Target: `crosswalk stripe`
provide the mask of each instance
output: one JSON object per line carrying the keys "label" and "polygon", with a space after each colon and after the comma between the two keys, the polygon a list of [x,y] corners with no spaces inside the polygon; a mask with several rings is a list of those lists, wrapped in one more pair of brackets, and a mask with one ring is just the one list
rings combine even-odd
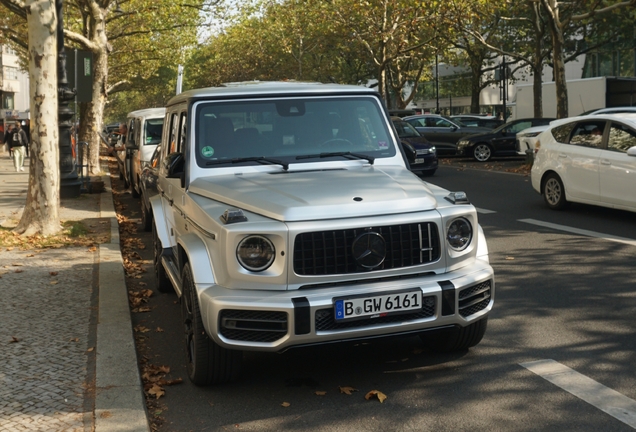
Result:
{"label": "crosswalk stripe", "polygon": [[590,237],[593,237],[610,241],[636,246],[636,240],[630,239],[592,231],[575,228],[563,225],[555,224],[532,219],[520,219],[519,222],[521,222],[558,230],[572,233]]}
{"label": "crosswalk stripe", "polygon": [[536,361],[519,364],[520,365],[555,385],[610,415],[620,421],[636,429],[636,401],[589,378],[562,364],[550,359]]}

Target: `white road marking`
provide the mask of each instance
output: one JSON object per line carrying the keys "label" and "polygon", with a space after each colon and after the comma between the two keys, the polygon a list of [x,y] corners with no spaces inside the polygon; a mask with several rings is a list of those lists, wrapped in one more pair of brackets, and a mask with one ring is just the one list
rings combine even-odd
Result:
{"label": "white road marking", "polygon": [[496,211],[486,209],[476,208],[476,211],[481,214],[489,214],[496,213]]}
{"label": "white road marking", "polygon": [[521,363],[520,365],[548,381],[626,424],[636,429],[636,401],[629,398],[583,375],[568,367],[550,359]]}
{"label": "white road marking", "polygon": [[549,223],[533,219],[520,219],[519,222],[522,222],[535,225],[553,229],[596,238],[627,244],[632,246],[636,246],[636,240],[611,235],[598,232],[580,229],[575,228],[563,225]]}

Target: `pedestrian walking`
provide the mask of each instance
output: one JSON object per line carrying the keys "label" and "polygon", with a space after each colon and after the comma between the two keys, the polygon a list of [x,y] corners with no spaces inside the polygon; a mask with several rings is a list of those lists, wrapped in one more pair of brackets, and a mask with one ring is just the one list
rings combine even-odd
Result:
{"label": "pedestrian walking", "polygon": [[10,145],[13,156],[14,164],[16,172],[25,171],[23,167],[25,155],[25,149],[28,144],[28,139],[26,134],[22,128],[20,121],[15,121],[15,127],[11,134]]}
{"label": "pedestrian walking", "polygon": [[12,138],[13,130],[13,126],[10,124],[6,126],[6,130],[4,135],[3,142],[6,148],[8,153],[8,156],[11,160],[12,156],[12,152],[10,142]]}

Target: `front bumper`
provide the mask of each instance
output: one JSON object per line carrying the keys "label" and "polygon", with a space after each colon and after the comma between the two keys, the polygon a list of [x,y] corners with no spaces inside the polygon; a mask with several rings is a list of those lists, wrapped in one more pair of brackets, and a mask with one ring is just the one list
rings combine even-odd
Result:
{"label": "front bumper", "polygon": [[[261,351],[283,351],[292,347],[418,332],[449,326],[465,326],[486,316],[494,306],[495,286],[493,270],[488,263],[477,259],[474,264],[454,272],[438,275],[430,274],[412,278],[373,282],[316,289],[304,289],[280,292],[248,290],[229,290],[217,285],[197,286],[203,321],[209,335],[217,344],[230,349]],[[423,308],[415,312],[378,318],[344,322],[336,322],[333,316],[333,298],[345,296],[384,294],[414,288],[421,288]]]}

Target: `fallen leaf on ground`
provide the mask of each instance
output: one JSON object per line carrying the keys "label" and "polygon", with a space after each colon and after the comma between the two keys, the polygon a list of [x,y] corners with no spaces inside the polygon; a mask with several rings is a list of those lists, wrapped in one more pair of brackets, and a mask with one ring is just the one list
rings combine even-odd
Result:
{"label": "fallen leaf on ground", "polygon": [[164,332],[164,330],[162,328],[158,327],[157,327],[155,331],[158,332]]}
{"label": "fallen leaf on ground", "polygon": [[155,384],[155,385],[152,386],[148,391],[149,394],[154,396],[158,399],[165,394],[164,390],[159,386]]}
{"label": "fallen leaf on ground", "polygon": [[52,271],[48,273],[52,276],[57,276],[58,274],[58,272],[56,271]]}
{"label": "fallen leaf on ground", "polygon": [[516,258],[512,257],[509,256],[504,259],[506,260],[513,260]]}
{"label": "fallen leaf on ground", "polygon": [[351,387],[345,386],[345,387],[340,386],[339,388],[340,392],[344,394],[350,395],[353,393],[351,392],[355,392],[359,391],[358,389]]}
{"label": "fallen leaf on ground", "polygon": [[378,397],[377,398],[382,404],[387,398],[387,396],[381,392],[377,390],[372,390],[365,395],[365,400],[369,400],[374,397]]}
{"label": "fallen leaf on ground", "polygon": [[14,337],[12,337],[12,340],[8,343],[16,343],[20,341],[18,338]]}
{"label": "fallen leaf on ground", "polygon": [[139,325],[135,327],[134,326],[134,331],[138,332],[145,333],[150,331],[150,329],[144,326],[140,325]]}
{"label": "fallen leaf on ground", "polygon": [[73,342],[78,342],[79,340],[79,338],[71,338],[70,341]]}
{"label": "fallen leaf on ground", "polygon": [[289,407],[291,404],[287,402],[284,402],[280,405],[284,407]]}
{"label": "fallen leaf on ground", "polygon": [[23,266],[23,264],[21,263],[12,263],[12,266]]}
{"label": "fallen leaf on ground", "polygon": [[92,352],[94,349],[94,347],[90,347],[92,348],[88,348],[87,351],[88,352]]}
{"label": "fallen leaf on ground", "polygon": [[50,283],[51,285],[55,285],[58,284],[58,281],[51,281]]}
{"label": "fallen leaf on ground", "polygon": [[17,269],[16,268],[15,273],[21,273],[24,271],[21,269]]}
{"label": "fallen leaf on ground", "polygon": [[28,254],[28,255],[25,256],[27,257],[33,257],[36,255],[32,254]]}
{"label": "fallen leaf on ground", "polygon": [[325,391],[315,391],[315,394],[319,396],[323,396],[326,395],[327,392]]}

